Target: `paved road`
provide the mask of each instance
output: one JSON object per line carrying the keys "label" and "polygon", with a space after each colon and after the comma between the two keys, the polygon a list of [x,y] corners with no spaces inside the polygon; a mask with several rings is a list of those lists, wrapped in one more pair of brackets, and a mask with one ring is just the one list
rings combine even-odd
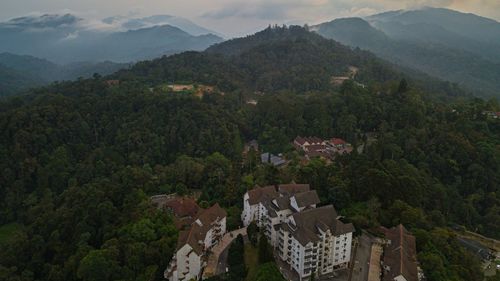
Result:
{"label": "paved road", "polygon": [[227,248],[220,254],[215,275],[219,275],[225,273],[226,271],[227,266],[228,250],[230,248]]}
{"label": "paved road", "polygon": [[208,258],[207,265],[204,270],[203,275],[203,279],[219,274],[220,271],[225,272],[227,257],[221,259],[221,255],[226,252],[228,247],[235,238],[240,234],[244,236],[247,236],[247,231],[246,226],[245,228],[241,228],[225,234],[221,240],[217,245],[213,247],[210,254]]}
{"label": "paved road", "polygon": [[358,238],[358,245],[353,266],[353,270],[352,274],[351,281],[367,281],[368,277],[370,257],[371,256],[371,252],[372,240],[368,235],[364,234]]}

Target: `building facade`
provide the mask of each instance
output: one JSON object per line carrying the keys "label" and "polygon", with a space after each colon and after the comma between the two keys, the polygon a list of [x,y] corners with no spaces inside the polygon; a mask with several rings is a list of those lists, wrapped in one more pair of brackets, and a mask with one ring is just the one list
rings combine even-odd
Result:
{"label": "building facade", "polygon": [[316,208],[320,201],[316,191],[311,191],[309,185],[300,185],[292,184],[275,186],[259,187],[249,191],[244,196],[244,209],[242,215],[242,219],[245,226],[255,221],[264,233],[282,261],[286,262],[302,279],[310,277],[313,272],[318,276],[330,274],[337,270],[348,266],[351,254],[352,235],[354,231],[353,224],[345,224],[337,219],[337,213],[332,205]]}
{"label": "building facade", "polygon": [[279,257],[288,264],[297,272],[301,279],[308,278],[314,272],[316,276],[331,274],[336,270],[348,267],[351,254],[352,236],[354,229],[353,224],[345,224],[338,220],[336,212],[332,205],[306,210],[289,216],[286,221],[278,226],[278,244],[277,248]]}
{"label": "building facade", "polygon": [[181,281],[198,280],[201,276],[203,269],[206,265],[207,252],[220,241],[226,232],[226,221],[227,213],[217,204],[207,209],[201,209],[190,226],[187,230],[180,231],[177,246],[177,250],[173,257],[164,274],[165,278],[171,281]]}

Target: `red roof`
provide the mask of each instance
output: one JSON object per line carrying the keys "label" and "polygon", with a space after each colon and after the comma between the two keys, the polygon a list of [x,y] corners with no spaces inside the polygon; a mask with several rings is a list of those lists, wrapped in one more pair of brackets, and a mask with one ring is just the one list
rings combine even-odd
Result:
{"label": "red roof", "polygon": [[179,218],[188,217],[195,217],[197,214],[200,208],[194,199],[186,197],[181,197],[183,198],[175,198],[168,200],[165,204],[165,208],[166,208],[172,211],[175,216]]}
{"label": "red roof", "polygon": [[418,281],[418,275],[416,253],[416,244],[415,237],[405,229],[401,224],[396,227],[390,228],[392,229],[380,228],[385,235],[386,239],[391,242],[384,247],[384,265],[388,267],[389,271],[384,271],[384,281],[392,281],[397,276],[402,275],[407,281]]}
{"label": "red roof", "polygon": [[336,138],[332,138],[331,143],[335,145],[341,145],[346,144],[346,141],[342,140],[344,139]]}
{"label": "red roof", "polygon": [[323,140],[317,137],[302,137],[298,136],[297,138],[296,136],[295,142],[301,145],[304,145],[306,141],[307,142],[311,145],[320,144],[324,141]]}

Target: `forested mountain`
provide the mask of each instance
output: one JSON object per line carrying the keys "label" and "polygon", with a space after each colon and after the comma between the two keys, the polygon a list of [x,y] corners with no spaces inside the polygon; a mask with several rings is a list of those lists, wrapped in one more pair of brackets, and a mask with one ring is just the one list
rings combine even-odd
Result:
{"label": "forested mountain", "polygon": [[55,81],[73,80],[79,78],[87,78],[91,77],[96,73],[102,75],[107,75],[115,72],[120,69],[126,68],[130,65],[108,62],[94,63],[86,62],[74,63],[66,65],[58,65],[49,61],[29,56],[21,56],[8,53],[0,53],[0,66],[2,66],[2,76],[0,76],[0,96],[6,96],[16,94],[35,86],[45,85]]}
{"label": "forested mountain", "polygon": [[244,92],[258,92],[273,93],[283,91],[303,92],[333,89],[332,78],[336,76],[345,76],[348,72],[350,67],[355,67],[359,70],[354,80],[362,83],[368,83],[374,81],[384,82],[401,76],[403,72],[412,74],[416,80],[426,80],[421,86],[437,93],[444,93],[448,95],[464,95],[463,91],[448,83],[439,81],[423,74],[398,68],[386,62],[379,59],[369,52],[349,48],[332,40],[328,40],[299,26],[290,27],[270,27],[253,35],[228,41],[212,46],[204,52],[188,52],[178,55],[139,63],[130,69],[119,72],[114,78],[133,78],[151,85],[175,81],[194,82],[200,82],[211,85],[215,85],[224,90],[231,90],[238,89]]}
{"label": "forested mountain", "polygon": [[[177,193],[201,192],[200,201],[218,202],[228,210],[228,228],[238,228],[243,192],[256,185],[296,182],[309,183],[318,193],[323,204],[332,204],[359,228],[367,229],[403,223],[416,235],[419,261],[429,281],[483,281],[479,261],[459,246],[450,225],[459,224],[482,234],[500,238],[500,123],[482,111],[500,111],[499,102],[463,97],[457,89],[444,84],[435,91],[427,91],[421,81],[398,71],[367,52],[351,49],[297,27],[267,29],[255,35],[214,46],[206,52],[189,52],[142,63],[109,76],[61,83],[35,90],[29,95],[0,101],[0,225],[9,225],[12,230],[6,241],[0,241],[0,280],[22,280],[163,280],[163,271],[172,255],[177,237],[171,218],[150,206],[148,196],[160,193]],[[355,146],[354,153],[337,158],[331,165],[317,158],[304,165],[290,144],[297,135],[344,138]],[[291,162],[283,169],[258,164],[258,155],[252,154],[242,157],[243,142],[256,138],[264,151],[283,152]],[[157,87],[166,83],[189,83],[215,86],[215,91],[200,98],[186,93],[172,93]],[[348,66],[358,67],[358,73],[340,86],[332,86],[329,77],[346,72]],[[436,100],[436,92],[450,95],[446,101]],[[257,105],[249,105],[244,101],[250,96],[258,100]],[[105,82],[109,79],[120,79],[120,84],[111,86]]]}
{"label": "forested mountain", "polygon": [[111,17],[103,19],[103,22],[112,25],[118,25],[123,28],[127,30],[133,30],[150,27],[167,25],[174,26],[190,34],[195,36],[211,34],[223,37],[222,35],[217,32],[198,25],[187,19],[180,17],[169,15],[155,15],[141,18],[132,18],[125,16],[121,16]]}
{"label": "forested mountain", "polygon": [[[497,78],[500,74],[500,47],[493,37],[480,39],[473,31],[475,27],[481,35],[486,26],[495,34],[495,30],[500,24],[494,21],[470,15],[465,15],[452,11],[440,9],[426,9],[417,11],[403,11],[387,13],[373,16],[368,18],[368,22],[359,18],[337,19],[311,28],[322,35],[353,47],[357,47],[371,51],[383,58],[396,64],[421,71],[435,77],[457,83],[478,95],[487,96],[497,96],[500,91],[500,83]],[[465,16],[464,23],[458,26],[467,25],[460,34],[455,33],[456,27],[451,28],[456,21],[460,21]]]}
{"label": "forested mountain", "polygon": [[368,52],[355,51],[331,40],[327,40],[298,26],[293,26],[289,28],[270,27],[253,35],[242,38],[230,40],[213,46],[202,53],[189,52],[148,62],[139,63],[129,70],[119,72],[116,77],[132,77],[153,83],[159,83],[163,81],[176,81],[201,82],[211,85],[215,85],[225,90],[237,89],[248,91],[278,92],[285,90],[300,92],[329,89],[333,87],[330,79],[334,76],[342,76],[347,72],[349,66],[360,67],[359,81],[368,81],[377,79],[383,81],[396,77],[396,72],[388,65],[382,62]]}
{"label": "forested mountain", "polygon": [[368,21],[385,32],[390,36],[396,39],[402,39],[431,42],[440,44],[445,46],[470,52],[495,62],[500,62],[500,23],[494,20],[468,13],[467,14],[452,10],[440,8],[428,8],[418,9],[420,10],[398,11],[388,12],[367,17]]}
{"label": "forested mountain", "polygon": [[34,77],[21,73],[13,69],[4,66],[0,64],[0,97],[5,96],[13,95],[19,93],[32,87],[37,86],[43,85],[43,81]]}
{"label": "forested mountain", "polygon": [[[165,54],[170,54],[190,50],[202,50],[215,43],[221,42],[222,38],[212,34],[192,35],[174,26],[165,24],[159,19],[142,19],[143,24],[137,24],[141,28],[133,29],[123,29],[128,25],[125,21],[122,26],[116,26],[111,18],[107,22],[102,22],[103,28],[94,28],[92,24],[84,19],[69,14],[65,15],[45,15],[38,17],[32,16],[13,19],[6,22],[0,23],[0,35],[3,39],[0,43],[0,52],[8,52],[18,54],[26,54],[63,64],[84,61],[112,61],[128,63],[134,61],[158,57]],[[185,24],[194,30],[193,25],[189,25]],[[149,22],[158,24],[145,24]]]}

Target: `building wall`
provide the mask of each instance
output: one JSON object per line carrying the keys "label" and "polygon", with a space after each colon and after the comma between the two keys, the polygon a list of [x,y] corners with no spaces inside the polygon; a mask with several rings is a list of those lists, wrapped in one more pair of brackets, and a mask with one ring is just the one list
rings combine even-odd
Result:
{"label": "building wall", "polygon": [[[172,266],[177,266],[177,270],[173,272],[172,276],[169,277],[169,281],[189,281],[194,278],[196,281],[200,278],[202,269],[205,265],[202,260],[202,257],[195,252],[189,244],[186,244],[179,249],[175,255],[175,259],[171,260]],[[207,233],[203,242],[206,250],[216,245],[224,235],[226,232],[226,217],[212,223],[212,228]],[[217,228],[221,231],[216,231]]]}
{"label": "building wall", "polygon": [[214,233],[213,233],[214,231],[212,227],[207,233],[205,237],[204,244],[204,246],[205,250],[210,248],[214,245],[212,245],[213,241]]}
{"label": "building wall", "polygon": [[345,234],[337,236],[332,235],[329,230],[318,237],[320,240],[314,243],[310,242],[306,245],[302,245],[287,231],[281,229],[276,233],[277,239],[277,244],[278,254],[281,259],[286,262],[303,278],[309,277],[314,270],[319,275],[329,274],[340,268],[346,268],[350,260],[352,236],[352,233]]}
{"label": "building wall", "polygon": [[188,244],[186,244],[177,251],[176,256],[176,261],[177,269],[169,280],[171,281],[188,280],[193,278],[197,279],[201,272],[201,257],[196,254]]}
{"label": "building wall", "polygon": [[189,274],[185,280],[191,280],[193,277],[196,281],[201,276],[201,272],[202,264],[201,257],[196,254],[195,252],[191,252],[189,256]]}
{"label": "building wall", "polygon": [[352,237],[352,233],[349,233],[335,237],[334,244],[335,255],[334,256],[334,266],[337,267],[345,267],[349,263],[351,254]]}
{"label": "building wall", "polygon": [[244,196],[244,206],[241,217],[244,226],[248,226],[252,221],[256,221],[258,218],[259,204],[251,205],[249,204],[249,200],[248,191]]}

